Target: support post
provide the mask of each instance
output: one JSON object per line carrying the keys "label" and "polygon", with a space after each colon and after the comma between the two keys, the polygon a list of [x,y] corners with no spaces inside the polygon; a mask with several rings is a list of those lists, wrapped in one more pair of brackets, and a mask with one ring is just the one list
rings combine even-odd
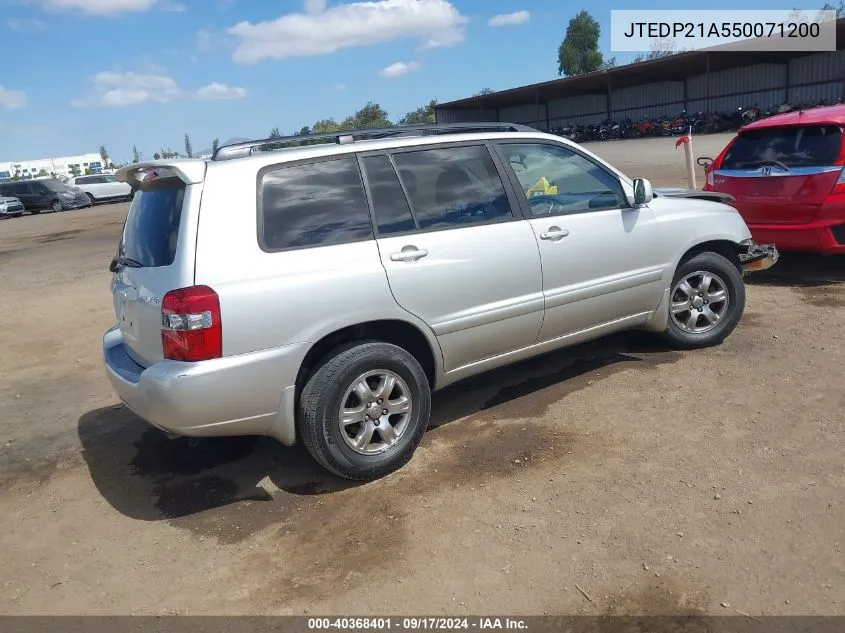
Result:
{"label": "support post", "polygon": [[697,189],[695,167],[692,144],[692,130],[690,127],[689,138],[684,145],[684,150],[687,170],[689,186],[690,189]]}

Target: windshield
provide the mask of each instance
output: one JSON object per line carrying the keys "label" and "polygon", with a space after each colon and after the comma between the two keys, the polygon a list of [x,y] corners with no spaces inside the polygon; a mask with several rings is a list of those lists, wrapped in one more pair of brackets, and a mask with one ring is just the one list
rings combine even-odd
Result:
{"label": "windshield", "polygon": [[830,166],[835,164],[840,153],[842,138],[842,128],[834,125],[814,125],[812,126],[794,126],[746,131],[740,134],[725,156],[721,166],[724,169],[745,169],[780,163],[788,168],[802,167]]}

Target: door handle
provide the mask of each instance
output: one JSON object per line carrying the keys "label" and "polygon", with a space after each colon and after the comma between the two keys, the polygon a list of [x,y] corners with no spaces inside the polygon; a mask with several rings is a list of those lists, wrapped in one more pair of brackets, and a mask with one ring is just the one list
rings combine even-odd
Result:
{"label": "door handle", "polygon": [[414,246],[405,246],[400,252],[391,254],[390,257],[392,261],[411,262],[416,261],[428,255],[428,251],[424,249],[418,249]]}
{"label": "door handle", "polygon": [[569,230],[561,229],[557,226],[553,226],[546,232],[541,233],[540,238],[544,240],[551,240],[553,241],[561,239],[569,235]]}

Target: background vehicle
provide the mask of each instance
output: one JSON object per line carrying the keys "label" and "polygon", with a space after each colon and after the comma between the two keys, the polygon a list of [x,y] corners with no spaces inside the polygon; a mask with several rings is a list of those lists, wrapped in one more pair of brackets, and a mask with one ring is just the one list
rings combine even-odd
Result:
{"label": "background vehicle", "polygon": [[92,204],[99,202],[122,200],[130,200],[134,194],[134,190],[129,184],[119,181],[114,175],[108,174],[97,174],[72,177],[68,179],[67,185],[76,187],[82,190],[90,200]]}
{"label": "background vehicle", "polygon": [[9,217],[7,216],[15,217],[19,217],[23,214],[24,208],[23,204],[17,198],[9,196],[4,196],[0,195],[0,216]]}
{"label": "background vehicle", "polygon": [[706,170],[705,190],[728,193],[735,198],[733,205],[740,211],[755,239],[773,242],[782,250],[804,250],[825,253],[845,253],[845,146],[842,139],[845,126],[845,104],[806,111],[793,111],[759,120],[742,128]]}
{"label": "background vehicle", "polygon": [[[662,333],[674,347],[695,348],[718,344],[736,327],[745,306],[744,270],[774,263],[775,251],[755,247],[738,212],[700,192],[654,194],[648,181],[631,179],[583,148],[552,135],[509,124],[460,124],[398,127],[362,132],[267,139],[220,148],[211,160],[186,159],[134,164],[120,170],[117,177],[138,187],[112,266],[112,288],[117,324],[104,334],[104,362],[111,384],[128,407],[158,427],[181,436],[267,434],[289,445],[299,438],[324,468],[349,479],[373,479],[399,468],[410,459],[428,425],[431,392],[478,373],[624,329],[639,328]],[[268,143],[306,146],[256,152]]]}
{"label": "background vehicle", "polygon": [[7,181],[0,183],[0,196],[10,196],[18,198],[28,212],[36,214],[45,209],[50,209],[57,212],[67,210],[91,206],[91,200],[80,190],[69,186],[55,179],[49,178],[17,181]]}

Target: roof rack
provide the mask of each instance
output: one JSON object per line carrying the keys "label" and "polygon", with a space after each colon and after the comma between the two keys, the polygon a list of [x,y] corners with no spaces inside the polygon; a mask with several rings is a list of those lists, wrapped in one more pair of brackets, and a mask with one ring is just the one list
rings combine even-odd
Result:
{"label": "roof rack", "polygon": [[280,137],[272,137],[220,146],[213,154],[210,160],[221,161],[250,156],[254,148],[262,148],[266,151],[280,148],[280,146],[306,143],[311,144],[315,141],[331,141],[340,145],[353,143],[357,140],[386,138],[404,135],[451,134],[488,131],[507,132],[535,132],[539,131],[526,125],[498,122],[481,122],[475,123],[426,124],[420,125],[399,125],[385,128],[359,129],[304,135],[295,135]]}

